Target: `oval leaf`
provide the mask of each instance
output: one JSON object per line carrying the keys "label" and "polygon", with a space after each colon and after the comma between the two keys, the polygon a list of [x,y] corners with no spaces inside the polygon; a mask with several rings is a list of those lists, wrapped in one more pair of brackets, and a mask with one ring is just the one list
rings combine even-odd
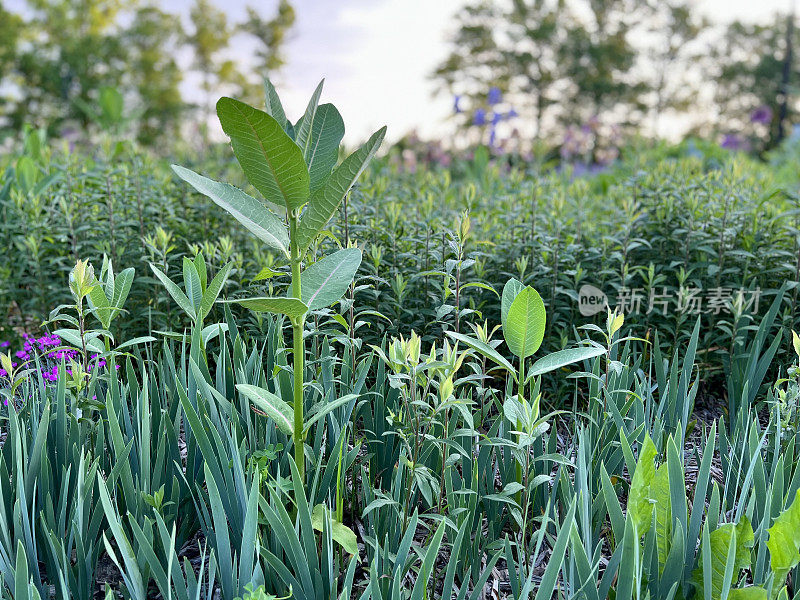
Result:
{"label": "oval leaf", "polygon": [[531,287],[525,287],[516,297],[509,308],[506,322],[503,328],[503,333],[507,344],[512,353],[523,359],[535,353],[541,345],[544,335],[546,319],[545,306],[538,292]]}

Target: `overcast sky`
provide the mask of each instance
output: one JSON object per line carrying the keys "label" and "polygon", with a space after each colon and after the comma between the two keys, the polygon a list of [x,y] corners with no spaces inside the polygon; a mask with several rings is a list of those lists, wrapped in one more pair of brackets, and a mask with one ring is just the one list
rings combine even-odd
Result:
{"label": "overcast sky", "polygon": [[[446,37],[453,32],[453,16],[465,0],[292,0],[297,12],[297,22],[287,47],[288,64],[276,82],[291,118],[298,118],[320,78],[327,78],[322,100],[335,103],[342,113],[348,128],[345,142],[356,143],[383,124],[389,125],[389,138],[396,139],[415,128],[424,136],[448,132],[446,122],[451,113],[452,99],[433,96],[434,84],[428,76],[447,51]],[[794,0],[689,0],[715,22],[722,22],[742,18],[767,21],[776,11],[786,11]],[[244,19],[246,4],[263,7],[264,14],[271,14],[277,0],[214,0],[235,22]],[[164,9],[186,15],[193,0],[160,0]],[[248,49],[243,46],[234,49],[235,58],[247,61]],[[183,85],[186,94],[197,93],[196,82],[189,79]],[[22,0],[6,0],[13,9]]]}
{"label": "overcast sky", "polygon": [[[324,98],[335,103],[342,113],[348,128],[347,141],[355,143],[380,125],[389,124],[389,137],[395,139],[415,128],[425,135],[449,131],[445,124],[453,105],[448,97],[433,97],[434,84],[428,76],[447,51],[446,38],[453,31],[452,16],[464,2],[460,0],[294,0],[299,18],[287,49],[288,61],[280,82],[289,110],[302,111],[319,78],[326,77]],[[786,11],[794,0],[694,0],[695,6],[717,22],[741,18],[766,21],[778,10]],[[235,14],[245,0],[224,0]]]}

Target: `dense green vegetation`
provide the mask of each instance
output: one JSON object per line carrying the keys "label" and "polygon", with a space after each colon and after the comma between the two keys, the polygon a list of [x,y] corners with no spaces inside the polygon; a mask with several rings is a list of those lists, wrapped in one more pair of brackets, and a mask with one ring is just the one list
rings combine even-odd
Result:
{"label": "dense green vegetation", "polygon": [[[289,121],[270,83],[264,111],[225,97],[216,106],[230,144],[171,166],[108,131],[99,145],[74,151],[31,129],[2,163],[0,237],[7,254],[0,267],[0,383],[3,444],[0,450],[0,579],[3,597],[15,598],[329,598],[512,598],[661,599],[795,598],[800,557],[800,413],[800,339],[795,335],[800,254],[797,167],[800,149],[791,139],[764,162],[696,142],[664,147],[629,146],[614,168],[592,176],[478,149],[449,163],[403,167],[409,150],[378,152],[383,129],[349,154],[339,150],[345,127],[335,107],[320,102],[319,87],[298,123]],[[610,307],[582,315],[579,295],[586,284],[607,294]]]}

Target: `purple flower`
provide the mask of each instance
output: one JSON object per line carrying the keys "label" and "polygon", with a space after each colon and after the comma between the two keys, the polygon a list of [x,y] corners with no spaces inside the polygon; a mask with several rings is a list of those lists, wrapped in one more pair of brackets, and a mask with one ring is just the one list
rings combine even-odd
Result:
{"label": "purple flower", "polygon": [[473,116],[473,124],[479,126],[486,125],[486,111],[482,108],[477,108]]}
{"label": "purple flower", "polygon": [[453,107],[454,113],[459,114],[459,113],[463,112],[460,106],[461,96],[459,95],[455,95],[454,98]]}
{"label": "purple flower", "polygon": [[491,124],[494,126],[501,122],[503,120],[503,116],[501,113],[495,112],[493,114],[492,112]]}
{"label": "purple flower", "polygon": [[753,110],[750,116],[750,121],[757,124],[768,125],[772,122],[772,112],[771,108],[767,105],[762,105]]}
{"label": "purple flower", "polygon": [[500,103],[502,100],[502,94],[499,88],[493,85],[489,90],[487,97],[487,101],[489,105],[494,105]]}
{"label": "purple flower", "polygon": [[736,134],[726,134],[721,143],[721,148],[733,151],[746,151],[750,149],[747,140]]}
{"label": "purple flower", "polygon": [[26,360],[30,357],[28,352],[24,350],[20,350],[15,353],[16,357],[22,360]]}
{"label": "purple flower", "polygon": [[519,116],[518,112],[513,108],[512,108],[506,113],[505,117],[508,121]]}
{"label": "purple flower", "polygon": [[496,131],[494,127],[492,127],[490,131],[489,144],[489,146],[493,148],[495,147],[496,137]]}
{"label": "purple flower", "polygon": [[8,341],[0,341],[0,348],[6,348],[10,346],[10,342]]}

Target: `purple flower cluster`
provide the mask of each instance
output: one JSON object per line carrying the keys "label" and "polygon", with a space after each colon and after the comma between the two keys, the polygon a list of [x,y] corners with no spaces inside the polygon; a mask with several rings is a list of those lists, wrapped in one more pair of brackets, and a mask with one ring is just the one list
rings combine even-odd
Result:
{"label": "purple flower cluster", "polygon": [[[497,126],[502,122],[512,120],[519,116],[518,112],[511,106],[506,112],[497,108],[503,101],[503,96],[501,91],[497,86],[492,86],[489,90],[486,99],[486,103],[489,108],[481,107],[476,108],[472,113],[472,125],[478,127],[489,126],[489,146],[492,148],[497,148]],[[464,112],[461,105],[462,97],[459,95],[455,95],[453,105],[453,110],[456,115]]]}
{"label": "purple flower cluster", "polygon": [[[25,362],[33,361],[37,355],[43,362],[40,373],[44,380],[51,382],[57,381],[62,363],[68,364],[79,359],[80,355],[77,349],[63,347],[63,340],[55,334],[47,334],[37,337],[27,334],[21,334],[22,347],[12,354],[20,362],[11,362],[13,369]],[[92,354],[86,370],[91,373],[94,369],[107,367],[106,361],[97,354]],[[11,341],[3,340],[0,344],[0,348],[7,349],[12,346]],[[10,376],[4,369],[0,369],[0,379]],[[66,374],[72,374],[72,368],[65,367]]]}

